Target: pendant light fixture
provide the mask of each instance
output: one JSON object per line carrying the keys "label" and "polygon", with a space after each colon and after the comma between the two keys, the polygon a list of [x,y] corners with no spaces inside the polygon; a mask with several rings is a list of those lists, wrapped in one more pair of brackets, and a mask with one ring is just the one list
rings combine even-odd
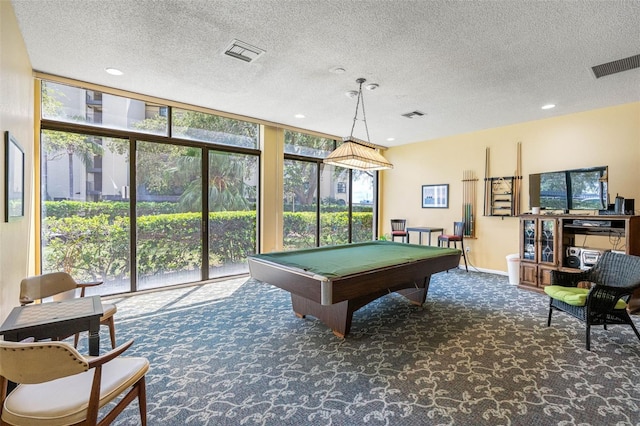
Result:
{"label": "pendant light fixture", "polygon": [[[324,163],[351,169],[366,170],[375,170],[392,169],[393,165],[386,160],[378,151],[384,147],[373,144],[369,142],[370,138],[367,124],[362,91],[362,84],[366,81],[363,77],[356,80],[359,85],[359,89],[357,93],[357,100],[356,109],[350,136],[343,138],[343,143],[324,159]],[[368,141],[355,138],[353,134],[356,122],[358,118],[358,111],[362,103],[362,115]]]}

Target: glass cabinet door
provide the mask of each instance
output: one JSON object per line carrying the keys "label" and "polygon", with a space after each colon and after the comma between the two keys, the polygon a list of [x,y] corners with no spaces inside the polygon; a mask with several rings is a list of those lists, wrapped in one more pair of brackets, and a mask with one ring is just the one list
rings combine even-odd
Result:
{"label": "glass cabinet door", "polygon": [[522,221],[522,237],[523,241],[522,248],[522,253],[521,258],[527,260],[536,261],[536,240],[537,236],[536,221],[535,219],[527,219]]}
{"label": "glass cabinet door", "polygon": [[540,219],[540,236],[539,243],[540,247],[539,256],[539,262],[553,264],[555,265],[556,243],[555,237],[556,223],[556,219]]}

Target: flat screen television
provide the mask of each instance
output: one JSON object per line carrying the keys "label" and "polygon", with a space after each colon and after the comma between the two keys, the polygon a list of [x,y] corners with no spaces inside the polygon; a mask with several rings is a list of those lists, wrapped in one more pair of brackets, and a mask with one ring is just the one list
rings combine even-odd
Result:
{"label": "flat screen television", "polygon": [[546,210],[594,210],[607,209],[609,200],[607,184],[608,166],[597,167],[533,174],[529,175],[529,189],[530,207],[539,207]]}

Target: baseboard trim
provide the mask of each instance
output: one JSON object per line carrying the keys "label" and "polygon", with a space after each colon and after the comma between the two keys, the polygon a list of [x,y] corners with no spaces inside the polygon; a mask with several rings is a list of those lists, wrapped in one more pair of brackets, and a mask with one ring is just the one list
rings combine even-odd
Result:
{"label": "baseboard trim", "polygon": [[[478,268],[474,266],[469,266],[470,271],[471,269],[477,272],[481,272],[494,274],[499,275],[508,276],[508,274],[506,271],[502,271],[483,268]],[[460,269],[465,270],[465,269],[464,265],[459,265],[458,269]]]}

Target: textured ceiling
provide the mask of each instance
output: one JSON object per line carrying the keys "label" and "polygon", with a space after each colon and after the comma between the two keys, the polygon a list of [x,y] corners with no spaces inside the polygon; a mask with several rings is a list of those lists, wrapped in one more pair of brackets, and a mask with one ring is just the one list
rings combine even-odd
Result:
{"label": "textured ceiling", "polygon": [[[339,136],[349,136],[356,103],[344,93],[358,88],[355,79],[362,77],[381,86],[376,91],[365,91],[364,96],[371,143],[392,146],[615,105],[640,101],[640,68],[596,79],[590,67],[640,53],[640,1],[500,1],[254,0],[166,0],[162,1],[12,0],[34,70]],[[266,50],[255,62],[245,63],[222,53],[234,38]],[[125,74],[117,78],[103,72],[106,67],[120,68]],[[426,113],[422,118],[407,119],[401,115],[416,110]],[[354,136],[364,138],[364,126],[358,122]],[[342,75],[329,72],[335,66],[347,70]],[[540,110],[547,103],[558,104],[554,110]]]}

